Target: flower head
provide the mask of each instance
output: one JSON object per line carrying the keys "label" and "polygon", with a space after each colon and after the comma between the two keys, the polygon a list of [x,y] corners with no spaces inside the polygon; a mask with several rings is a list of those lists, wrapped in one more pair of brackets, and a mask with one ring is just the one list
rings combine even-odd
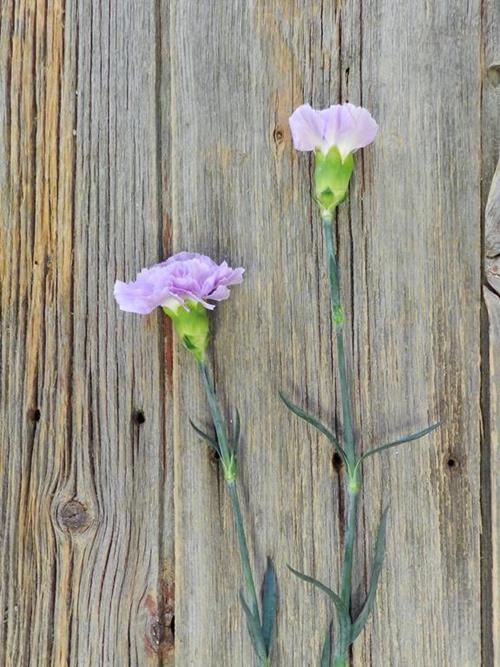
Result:
{"label": "flower head", "polygon": [[289,120],[294,146],[298,151],[319,151],[326,156],[330,149],[336,146],[343,162],[351,153],[372,143],[378,131],[378,125],[368,111],[362,107],[357,107],[350,103],[345,103],[331,106],[327,109],[317,111],[307,104],[302,105],[295,110]]}
{"label": "flower head", "polygon": [[177,333],[184,345],[198,361],[202,361],[208,342],[208,323],[207,310],[212,310],[215,306],[207,301],[221,301],[227,299],[230,294],[228,287],[242,282],[244,269],[240,268],[232,269],[224,262],[218,265],[208,257],[197,253],[180,252],[165,261],[143,270],[137,275],[136,280],[128,283],[116,281],[114,291],[115,298],[122,310],[141,314],[148,314],[157,307],[161,306],[166,314],[171,318]]}
{"label": "flower head", "polygon": [[159,306],[166,307],[186,306],[189,301],[200,303],[204,308],[212,310],[215,306],[207,301],[221,301],[227,299],[230,293],[228,287],[242,282],[244,268],[231,269],[225,261],[218,265],[207,256],[195,253],[180,252],[166,260],[149,268],[143,269],[137,276],[135,281],[128,282],[116,281],[114,291],[115,298],[122,310],[146,315]]}
{"label": "flower head", "polygon": [[346,198],[350,179],[354,164],[352,155],[357,149],[365,147],[373,141],[378,131],[377,124],[368,111],[362,107],[357,107],[349,103],[335,105],[323,110],[314,110],[307,104],[299,106],[291,116],[289,120],[294,146],[298,151],[315,151],[314,197],[320,207],[322,216],[331,220],[335,207]]}

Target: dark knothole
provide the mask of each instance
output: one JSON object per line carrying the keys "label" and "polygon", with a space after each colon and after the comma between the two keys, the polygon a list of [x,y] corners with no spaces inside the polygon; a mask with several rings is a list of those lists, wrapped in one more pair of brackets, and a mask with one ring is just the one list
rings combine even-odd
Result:
{"label": "dark knothole", "polygon": [[336,471],[339,475],[342,468],[342,460],[340,456],[336,451],[333,455],[332,460],[332,465],[335,471]]}
{"label": "dark knothole", "polygon": [[141,410],[136,410],[133,414],[133,420],[136,424],[140,425],[144,424],[146,420],[145,417],[144,412]]}
{"label": "dark knothole", "polygon": [[36,423],[40,421],[41,417],[41,412],[39,408],[34,408],[36,409],[30,409],[28,412],[28,417],[32,422]]}

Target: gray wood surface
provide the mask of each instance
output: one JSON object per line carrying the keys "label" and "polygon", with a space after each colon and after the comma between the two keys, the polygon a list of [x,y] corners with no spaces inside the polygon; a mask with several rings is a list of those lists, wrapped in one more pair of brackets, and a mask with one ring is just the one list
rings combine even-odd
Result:
{"label": "gray wood surface", "polygon": [[127,275],[163,252],[157,153],[156,25],[155,2],[27,2],[3,1],[0,27],[2,132],[0,145],[1,211],[1,347],[0,570],[1,582],[0,665],[155,665],[173,651],[168,618],[173,590],[172,512],[169,508],[167,458],[171,440],[165,412],[171,411],[164,347],[165,325],[161,318],[126,318],[117,310],[112,293],[114,277]]}
{"label": "gray wood surface", "polygon": [[500,465],[500,345],[500,161],[495,173],[487,202],[485,220],[485,245],[486,255],[485,262],[486,284],[484,288],[484,294],[487,316],[487,345],[488,355],[487,360],[488,376],[485,380],[485,419],[486,442],[489,452],[489,465],[485,466],[484,485],[491,510],[487,515],[486,523],[488,543],[486,553],[488,564],[491,568],[491,587],[485,591],[485,601],[488,605],[489,619],[493,628],[492,642],[488,647],[492,657],[492,664],[497,664],[500,659],[500,600],[498,594],[498,582],[500,563],[500,476],[498,472]]}
{"label": "gray wood surface", "polygon": [[[267,555],[274,557],[279,579],[279,608],[273,666],[315,666],[331,610],[325,598],[288,574],[286,562],[337,586],[342,534],[337,516],[344,506],[341,478],[327,443],[286,411],[278,398],[279,388],[336,427],[339,417],[321,228],[310,195],[310,158],[293,151],[286,119],[305,100],[319,107],[346,100],[368,106],[381,126],[377,142],[358,157],[349,200],[339,213],[337,231],[357,432],[363,449],[443,418],[443,427],[431,437],[375,459],[366,469],[355,574],[361,600],[366,584],[376,527],[382,507],[390,505],[387,553],[375,613],[353,650],[353,666],[492,667],[500,660],[498,422],[500,314],[495,269],[499,257],[498,177],[485,207],[498,158],[500,97],[499,8],[497,0],[438,3],[374,0],[362,2],[143,0],[2,0],[0,16],[0,666],[252,666],[252,655],[238,600],[240,575],[230,508],[218,467],[188,426],[188,419],[207,420],[206,406],[192,361],[173,339],[167,321],[158,313],[145,318],[119,312],[112,297],[113,283],[178,250],[191,249],[246,267],[246,280],[214,313],[211,357],[217,389],[227,411],[236,405],[242,416],[241,495],[256,575],[261,580]],[[487,256],[482,317],[483,256]]]}

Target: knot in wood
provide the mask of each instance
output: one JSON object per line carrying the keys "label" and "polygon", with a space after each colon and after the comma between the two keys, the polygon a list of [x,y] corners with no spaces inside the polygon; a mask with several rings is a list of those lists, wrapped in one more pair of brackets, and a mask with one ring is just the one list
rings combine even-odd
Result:
{"label": "knot in wood", "polygon": [[276,145],[280,145],[283,141],[284,137],[284,134],[282,129],[280,126],[276,126],[273,133],[273,138]]}
{"label": "knot in wood", "polygon": [[165,614],[161,617],[155,618],[151,626],[151,637],[153,648],[157,653],[167,653],[173,649],[175,642],[175,618],[173,614]]}
{"label": "knot in wood", "polygon": [[90,517],[87,508],[79,501],[74,498],[64,503],[60,507],[58,513],[58,521],[61,528],[68,531],[75,532],[82,532],[90,525]]}
{"label": "knot in wood", "polygon": [[500,83],[500,64],[495,63],[488,66],[487,71],[487,77],[489,81],[493,86],[493,87],[497,87]]}

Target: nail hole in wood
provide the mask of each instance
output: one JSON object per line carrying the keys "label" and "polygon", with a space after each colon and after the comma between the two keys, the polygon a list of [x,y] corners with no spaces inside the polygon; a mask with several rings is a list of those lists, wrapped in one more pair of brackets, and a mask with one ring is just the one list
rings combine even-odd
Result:
{"label": "nail hole in wood", "polygon": [[455,458],[451,457],[450,456],[447,460],[447,466],[450,472],[455,471],[458,467],[459,463],[458,462]]}
{"label": "nail hole in wood", "polygon": [[36,408],[34,409],[30,409],[28,412],[28,417],[32,422],[36,423],[40,421],[41,417],[41,413],[40,409]]}
{"label": "nail hole in wood", "polygon": [[335,471],[339,474],[342,468],[342,460],[340,456],[336,451],[333,455],[332,460],[332,465]]}
{"label": "nail hole in wood", "polygon": [[136,424],[140,425],[144,424],[146,420],[145,417],[144,412],[141,410],[136,410],[133,414],[133,420]]}
{"label": "nail hole in wood", "polygon": [[210,447],[209,450],[209,457],[211,462],[215,464],[217,464],[220,459],[219,453],[215,450]]}

